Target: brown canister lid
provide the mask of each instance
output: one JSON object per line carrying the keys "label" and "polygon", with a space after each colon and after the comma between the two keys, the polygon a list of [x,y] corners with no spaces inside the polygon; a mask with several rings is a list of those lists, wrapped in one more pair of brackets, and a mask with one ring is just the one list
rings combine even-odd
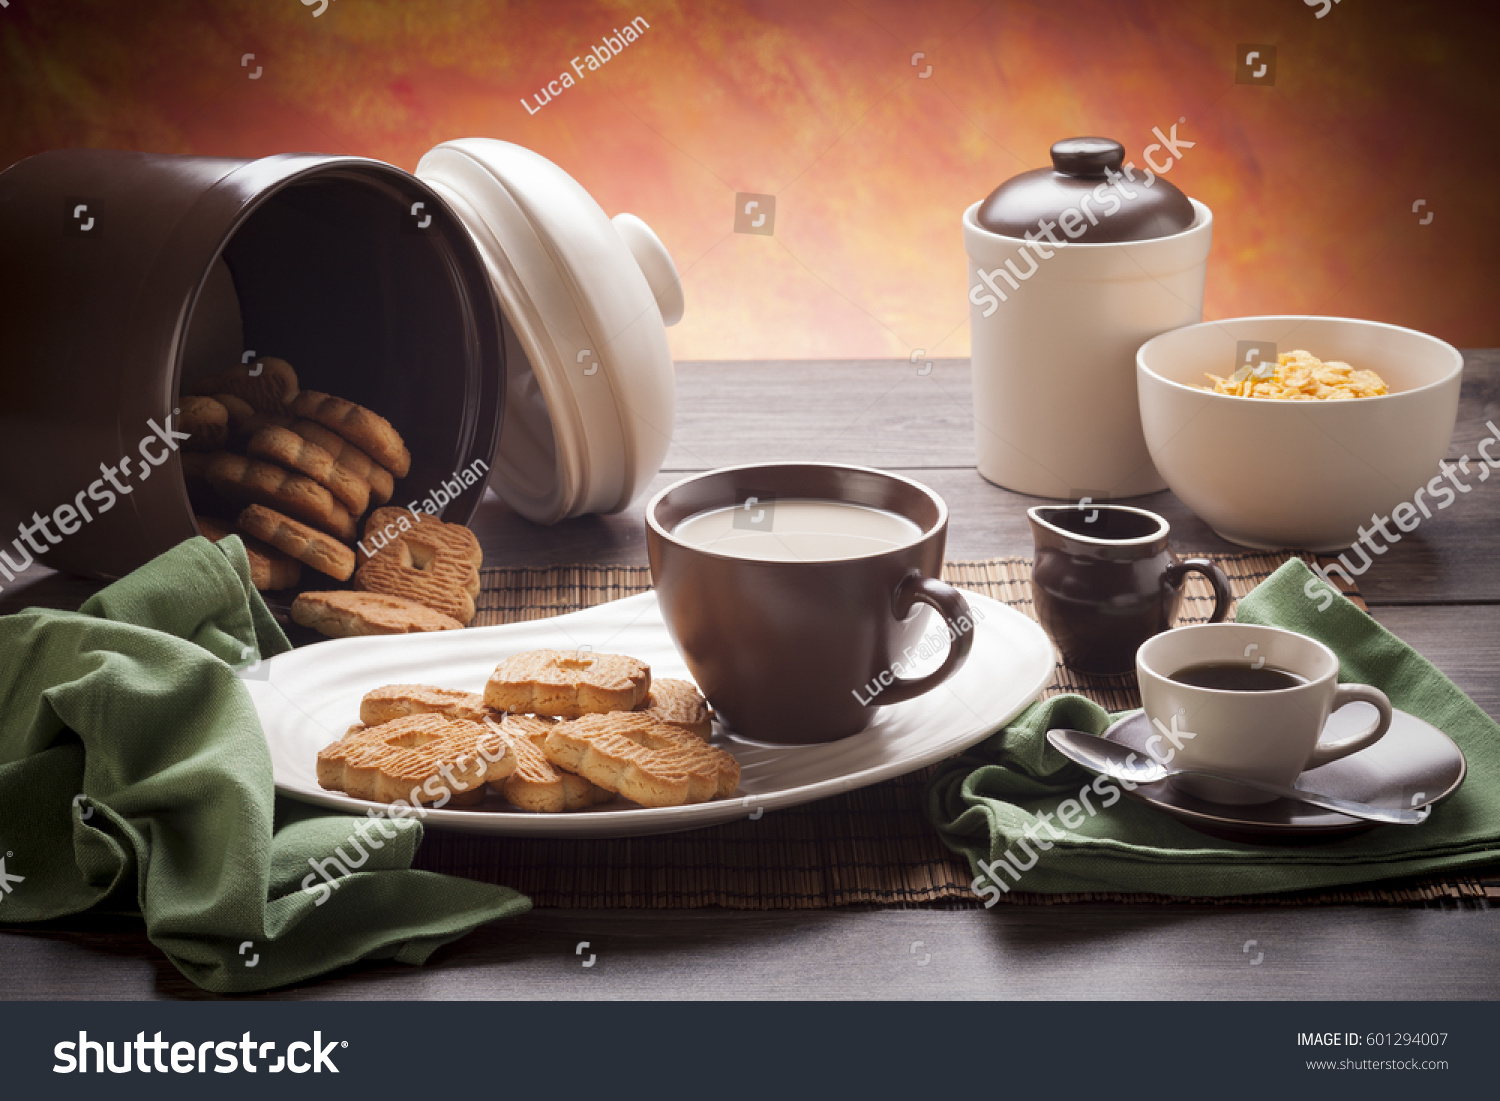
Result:
{"label": "brown canister lid", "polygon": [[1051,237],[1060,242],[1101,243],[1136,241],[1169,236],[1190,228],[1196,216],[1188,196],[1160,175],[1125,162],[1125,149],[1119,142],[1099,137],[1075,137],[1056,142],[1051,148],[1052,167],[1024,172],[1002,183],[982,203],[975,217],[981,227],[1008,237]]}

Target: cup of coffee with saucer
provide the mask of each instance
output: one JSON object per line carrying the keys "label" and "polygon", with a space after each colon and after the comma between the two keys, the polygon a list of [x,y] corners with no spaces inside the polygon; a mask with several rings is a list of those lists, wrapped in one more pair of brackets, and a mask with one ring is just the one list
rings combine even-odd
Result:
{"label": "cup of coffee with saucer", "polygon": [[[1365,684],[1338,684],[1339,659],[1325,644],[1295,632],[1268,626],[1220,623],[1192,625],[1156,635],[1138,648],[1136,663],[1144,711],[1154,730],[1144,745],[1146,752],[1171,767],[1245,778],[1290,787],[1302,772],[1343,758],[1377,743],[1389,730],[1394,712],[1384,692]],[[1246,804],[1270,801],[1276,797],[1202,776],[1177,779],[1187,793],[1221,804]],[[1351,703],[1367,703],[1375,709],[1374,721],[1337,740],[1324,736],[1330,715]]]}

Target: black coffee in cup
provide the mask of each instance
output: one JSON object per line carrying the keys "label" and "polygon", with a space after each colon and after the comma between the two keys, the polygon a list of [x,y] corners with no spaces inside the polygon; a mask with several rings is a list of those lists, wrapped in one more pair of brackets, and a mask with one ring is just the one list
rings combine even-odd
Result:
{"label": "black coffee in cup", "polygon": [[[1279,628],[1240,623],[1196,624],[1157,634],[1141,645],[1136,658],[1144,714],[1160,732],[1187,729],[1191,736],[1174,740],[1169,763],[1178,768],[1253,780],[1284,787],[1292,785],[1300,774],[1361,751],[1385,736],[1393,712],[1388,697],[1370,685],[1338,683],[1339,659],[1328,646],[1307,636]],[[1189,794],[1216,803],[1254,803],[1275,798],[1199,776],[1182,778],[1181,785]],[[1373,706],[1378,718],[1352,737],[1323,738],[1330,714],[1355,701]]]}
{"label": "black coffee in cup", "polygon": [[1309,683],[1306,678],[1296,673],[1270,665],[1228,662],[1211,662],[1187,666],[1169,675],[1168,679],[1184,685],[1214,690],[1244,692],[1261,692],[1288,689]]}

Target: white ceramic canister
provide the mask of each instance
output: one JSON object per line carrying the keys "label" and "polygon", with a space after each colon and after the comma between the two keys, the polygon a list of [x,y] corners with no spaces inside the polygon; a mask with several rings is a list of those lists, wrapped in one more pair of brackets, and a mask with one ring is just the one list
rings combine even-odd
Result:
{"label": "white ceramic canister", "polygon": [[963,231],[969,261],[973,387],[978,470],[986,479],[1011,490],[1044,497],[1101,500],[1146,494],[1167,488],[1148,454],[1142,431],[1136,391],[1135,354],[1140,345],[1159,333],[1200,321],[1212,227],[1212,212],[1151,171],[1124,165],[1124,147],[1106,138],[1073,138],[1052,146],[1053,166],[1016,176],[964,212]]}

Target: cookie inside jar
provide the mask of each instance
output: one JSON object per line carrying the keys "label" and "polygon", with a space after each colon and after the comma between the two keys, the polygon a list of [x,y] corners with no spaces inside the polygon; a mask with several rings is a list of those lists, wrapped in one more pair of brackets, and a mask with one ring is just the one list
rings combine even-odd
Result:
{"label": "cookie inside jar", "polygon": [[[504,380],[502,323],[482,267],[457,221],[439,199],[405,174],[371,162],[296,178],[263,197],[228,237],[209,269],[193,305],[184,341],[178,408],[197,418],[183,428],[197,433],[182,448],[184,485],[195,517],[234,527],[250,505],[279,512],[367,558],[380,547],[360,548],[373,515],[390,508],[466,523],[484,494],[501,420]],[[359,587],[358,580],[303,556],[299,591]],[[273,608],[289,607],[297,589],[269,594]],[[384,524],[370,534],[378,545],[388,542]]]}

